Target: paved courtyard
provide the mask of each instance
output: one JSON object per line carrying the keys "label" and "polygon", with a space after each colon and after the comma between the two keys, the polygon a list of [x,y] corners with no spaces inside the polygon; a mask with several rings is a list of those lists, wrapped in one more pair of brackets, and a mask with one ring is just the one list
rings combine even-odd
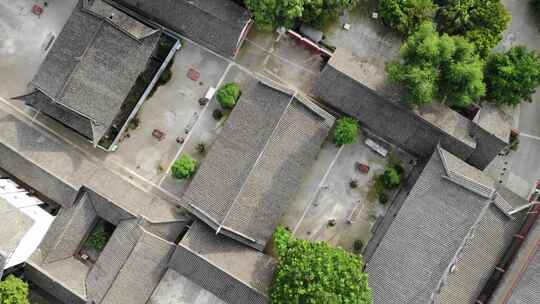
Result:
{"label": "paved courtyard", "polygon": [[[203,162],[207,152],[211,149],[212,145],[217,138],[228,116],[228,111],[223,111],[225,115],[220,120],[216,120],[212,115],[214,110],[221,108],[216,99],[216,94],[209,103],[204,111],[200,115],[189,136],[187,136],[184,144],[177,150],[176,155],[172,160],[174,161],[177,157],[183,154],[189,154],[199,162]],[[237,83],[242,90],[246,90],[249,86],[253,85],[257,82],[251,73],[235,65],[230,65],[221,81],[222,84],[233,82]],[[164,171],[159,182],[160,187],[177,198],[180,199],[189,184],[190,180],[181,180],[173,178],[170,173],[170,169],[171,163]],[[197,149],[200,144],[205,145],[205,151],[202,153]]]}
{"label": "paved courtyard", "polygon": [[239,64],[255,72],[265,73],[268,76],[279,79],[291,86],[306,94],[310,94],[313,90],[315,84],[319,76],[323,61],[322,57],[305,48],[300,44],[283,33],[271,32],[261,32],[254,28],[250,33],[235,61]]}
{"label": "paved courtyard", "polygon": [[[129,168],[154,184],[158,184],[176,156],[181,146],[175,139],[180,138],[188,138],[190,132],[208,107],[213,106],[212,102],[203,107],[199,103],[199,99],[205,95],[209,88],[217,87],[227,68],[228,62],[201,48],[187,41],[182,41],[182,47],[176,54],[171,70],[172,78],[167,84],[160,86],[150,98],[146,100],[138,115],[140,123],[137,129],[127,131],[128,135],[119,143],[118,150],[107,157]],[[160,141],[151,135],[154,129],[158,129],[165,133],[165,137]],[[200,73],[199,79],[195,81],[188,78],[187,74],[190,69]],[[213,128],[215,123],[210,120],[209,125],[197,124],[197,128]]]}
{"label": "paved courtyard", "polygon": [[[380,86],[384,86],[386,79],[385,67],[386,63],[397,58],[402,38],[382,23],[381,18],[375,19],[372,18],[372,13],[377,11],[377,5],[378,1],[370,0],[360,1],[359,6],[349,12],[345,12],[338,20],[324,29],[325,42],[337,48],[347,48],[364,60],[363,69],[370,72],[366,77],[376,90]],[[350,24],[349,31],[343,28],[344,24]]]}
{"label": "paved courtyard", "polygon": [[[521,131],[519,150],[506,156],[499,156],[488,169],[489,174],[523,197],[527,197],[536,182],[540,177],[540,89],[532,96],[533,103],[523,103],[517,108],[514,116],[515,120],[515,126]],[[512,15],[512,21],[508,29],[505,31],[503,39],[496,49],[498,51],[502,51],[516,45],[524,45],[532,49],[540,50],[540,30],[527,1],[513,0],[504,0],[503,2]]]}
{"label": "paved courtyard", "polygon": [[41,16],[34,15],[31,11],[32,5],[37,4],[43,5],[44,1],[22,0],[0,0],[0,96],[7,98],[18,96],[27,92],[27,86],[43,61],[52,42],[58,35],[69,16],[77,0],[49,0]]}
{"label": "paved courtyard", "polygon": [[[374,177],[382,173],[387,162],[392,156],[383,157],[364,144],[365,138],[362,134],[356,144],[343,146],[339,151],[328,138],[321,151],[318,159],[288,211],[282,220],[282,225],[286,226],[293,230],[299,238],[311,240],[324,240],[330,243],[352,251],[354,242],[359,239],[366,245],[372,234],[371,229],[379,217],[384,215],[390,203],[384,205],[379,202],[373,188]],[[369,173],[362,173],[355,168],[355,162],[365,163],[371,167]],[[400,154],[398,159],[405,164],[411,159],[408,155]],[[349,185],[354,178],[358,183],[358,187],[354,189]],[[335,220],[335,226],[329,226],[329,220]]]}

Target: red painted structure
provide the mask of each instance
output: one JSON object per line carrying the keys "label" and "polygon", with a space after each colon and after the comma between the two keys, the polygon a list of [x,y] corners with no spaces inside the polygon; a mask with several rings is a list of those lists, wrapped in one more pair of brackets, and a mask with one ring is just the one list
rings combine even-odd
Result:
{"label": "red painted structure", "polygon": [[527,216],[520,230],[514,237],[511,243],[503,256],[495,268],[476,300],[474,304],[484,304],[488,303],[494,293],[502,280],[504,275],[509,268],[519,251],[523,243],[527,237],[530,231],[539,218],[540,210],[540,203],[536,202],[531,207],[528,212]]}
{"label": "red painted structure", "polygon": [[333,54],[329,51],[321,47],[317,44],[309,39],[304,37],[298,33],[294,31],[290,30],[287,30],[287,35],[291,38],[295,40],[304,46],[304,48],[308,49],[317,54],[325,55],[329,57]]}

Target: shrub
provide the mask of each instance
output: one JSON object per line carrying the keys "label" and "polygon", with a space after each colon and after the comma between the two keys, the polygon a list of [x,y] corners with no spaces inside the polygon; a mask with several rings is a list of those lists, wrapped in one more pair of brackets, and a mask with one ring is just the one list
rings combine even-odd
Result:
{"label": "shrub", "polygon": [[158,84],[161,85],[167,84],[172,78],[172,73],[171,69],[165,69],[160,76],[158,80]]}
{"label": "shrub", "polygon": [[485,69],[487,90],[487,100],[498,104],[517,105],[524,100],[531,102],[531,96],[540,84],[540,56],[537,52],[528,50],[522,46],[517,46],[504,53],[493,54],[489,59]]}
{"label": "shrub", "polygon": [[439,10],[440,30],[451,35],[459,35],[464,37],[474,44],[479,53],[483,56],[487,56],[493,47],[497,45],[502,38],[502,34],[511,20],[512,19],[500,0],[450,0]]}
{"label": "shrub", "polygon": [[428,104],[435,100],[451,105],[462,107],[469,106],[485,94],[485,86],[483,82],[483,63],[475,53],[474,46],[461,37],[452,37],[445,34],[440,36],[431,22],[424,22],[416,32],[412,34],[402,46],[400,51],[401,61],[393,61],[387,67],[390,82],[403,86],[404,92],[404,101],[414,105],[421,105]]}
{"label": "shrub", "polygon": [[416,30],[424,21],[429,21],[433,19],[437,7],[432,0],[381,0],[379,3],[379,12],[384,23],[391,28],[400,33],[406,35],[410,34]]}
{"label": "shrub", "polygon": [[360,253],[362,250],[364,246],[364,244],[362,240],[358,239],[354,241],[353,245],[353,249],[355,253]]}
{"label": "shrub", "polygon": [[520,142],[519,137],[515,137],[510,143],[510,149],[513,151],[517,151],[519,147]]}
{"label": "shrub", "polygon": [[85,243],[85,245],[96,250],[100,252],[105,248],[108,241],[110,235],[106,232],[105,227],[103,223],[99,223],[93,230],[87,239]]}
{"label": "shrub", "polygon": [[384,193],[385,189],[384,183],[383,183],[382,179],[382,175],[378,175],[380,176],[376,176],[375,179],[374,185],[375,193],[379,196]]}
{"label": "shrub", "polygon": [[334,135],[334,142],[339,146],[346,144],[350,144],[355,142],[357,138],[358,134],[358,122],[354,119],[349,117],[345,117],[337,120],[333,135]]}
{"label": "shrub", "polygon": [[212,114],[213,118],[216,120],[220,120],[223,116],[223,112],[219,109],[215,109]]}
{"label": "shrub", "polygon": [[227,83],[220,88],[217,93],[217,99],[221,106],[225,109],[233,109],[241,93],[239,85],[235,83]]}
{"label": "shrub", "polygon": [[0,304],[28,304],[30,303],[28,299],[29,287],[27,283],[16,277],[10,274],[4,281],[0,282]]}
{"label": "shrub", "polygon": [[294,238],[290,232],[280,226],[274,233],[275,250],[278,256],[278,266],[270,292],[271,304],[310,303],[343,303],[372,304],[372,298],[367,276],[362,270],[363,264],[361,257],[347,252],[340,248],[333,248],[325,242],[310,242]]}
{"label": "shrub", "polygon": [[400,185],[401,179],[401,178],[399,174],[395,168],[391,167],[387,167],[384,172],[381,178],[382,183],[386,189],[393,189]]}
{"label": "shrub", "polygon": [[198,163],[197,160],[193,159],[190,155],[186,154],[177,159],[174,163],[171,169],[171,173],[174,178],[181,179],[185,179],[190,177],[194,175],[196,171]]}
{"label": "shrub", "polygon": [[206,144],[204,142],[200,142],[202,143],[197,144],[196,148],[198,152],[198,153],[203,154],[206,152]]}
{"label": "shrub", "polygon": [[385,204],[387,203],[389,199],[387,194],[383,192],[384,193],[381,193],[378,197],[379,202],[384,205]]}

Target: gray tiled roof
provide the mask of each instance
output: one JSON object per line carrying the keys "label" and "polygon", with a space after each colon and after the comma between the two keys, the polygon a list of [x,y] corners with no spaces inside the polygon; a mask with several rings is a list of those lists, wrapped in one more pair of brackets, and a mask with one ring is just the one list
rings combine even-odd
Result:
{"label": "gray tiled roof", "polygon": [[[439,147],[433,154],[375,252],[366,268],[369,275],[375,304],[406,303],[442,303],[470,303],[484,283],[521,222],[521,213],[512,218],[505,215],[493,202],[493,198],[479,193],[475,187],[481,184],[490,184],[488,179],[478,170],[469,166]],[[452,172],[469,180],[467,184],[457,183],[447,174]]]}
{"label": "gray tiled roof", "polygon": [[509,269],[505,273],[501,282],[498,288],[489,302],[489,304],[521,304],[540,303],[540,223],[537,219],[536,223],[532,228]]}
{"label": "gray tiled roof", "polygon": [[258,82],[255,87],[245,92],[228,119],[219,137],[213,145],[182,199],[197,216],[217,230],[258,249],[262,249],[270,238],[281,215],[305,174],[315,160],[321,145],[327,134],[331,123],[290,95]]}
{"label": "gray tiled roof", "polygon": [[253,304],[268,303],[267,292],[272,280],[275,269],[275,261],[270,257],[264,254],[226,237],[214,233],[211,228],[200,222],[195,222],[180,243],[170,262],[170,268],[211,292],[228,304],[242,304],[249,303]]}
{"label": "gray tiled roof", "polygon": [[175,247],[175,245],[164,240],[150,233],[144,231],[133,248],[129,253],[129,256],[123,264],[120,271],[117,274],[107,293],[100,304],[143,304],[147,302],[155,288],[159,283],[167,268],[167,264]]}
{"label": "gray tiled roof", "polygon": [[88,157],[83,153],[58,137],[42,129],[37,125],[31,125],[17,117],[0,109],[0,163],[0,167],[15,177],[64,207],[68,207],[72,205],[78,192],[83,186],[91,189],[122,209],[143,217],[153,224],[162,223],[182,222],[186,218],[177,212],[177,208],[173,204],[151,193],[146,192],[123,178],[122,174],[111,170],[106,165]]}
{"label": "gray tiled roof", "polygon": [[229,0],[156,0],[152,1],[138,0],[114,0],[161,24],[227,57],[231,57],[237,48],[243,30],[251,19],[249,12],[244,8]]}
{"label": "gray tiled roof", "polygon": [[68,127],[76,131],[89,140],[93,141],[93,126],[91,120],[70,110],[62,105],[58,103],[51,102],[50,98],[48,97],[40,91],[35,91],[30,94],[18,97],[17,99],[24,100],[27,105],[31,106],[41,112],[64,124]]}
{"label": "gray tiled roof", "polygon": [[[465,303],[474,303],[475,298],[483,287],[504,252],[511,241],[513,234],[519,230],[521,220],[509,220],[496,206],[491,205],[481,217],[476,226],[473,233],[468,237],[462,249],[459,253],[452,267],[452,271],[442,281],[440,290],[434,295],[435,303],[442,304]],[[522,220],[523,212],[519,214]]]}
{"label": "gray tiled roof", "polygon": [[34,221],[29,217],[0,197],[0,222],[2,226],[0,229],[0,277],[5,264],[8,262],[9,258],[18,246],[21,240],[32,226]]}
{"label": "gray tiled roof", "polygon": [[[94,126],[92,140],[97,143],[110,126],[138,76],[146,67],[147,62],[159,39],[160,32],[151,29],[133,20],[130,25],[125,25],[128,21],[127,17],[123,17],[121,26],[126,27],[130,30],[136,26],[135,35],[141,35],[142,39],[138,40],[113,23],[116,19],[111,20],[80,8],[83,4],[79,3],[56,40],[32,82],[35,87],[49,97],[49,102],[57,102],[80,115],[92,120]],[[94,3],[101,7],[105,5],[100,0]],[[79,132],[83,134],[88,133],[87,127]],[[78,127],[73,122],[70,127]]]}

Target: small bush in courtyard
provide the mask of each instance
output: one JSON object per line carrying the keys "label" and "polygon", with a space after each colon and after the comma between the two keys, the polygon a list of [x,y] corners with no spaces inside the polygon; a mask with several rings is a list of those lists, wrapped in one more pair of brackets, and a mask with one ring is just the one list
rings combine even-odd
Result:
{"label": "small bush in courtyard", "polygon": [[415,31],[422,22],[432,20],[436,11],[437,7],[432,0],[379,0],[379,12],[384,23],[396,31],[402,34],[407,35]]}
{"label": "small bush in courtyard", "polygon": [[353,249],[355,253],[360,253],[362,250],[364,246],[364,244],[362,240],[358,239],[359,240],[355,240],[353,244]]}
{"label": "small bush in courtyard", "polygon": [[184,154],[178,159],[174,163],[171,169],[171,173],[174,178],[181,179],[185,179],[190,177],[195,174],[197,168],[198,162],[188,154]]}
{"label": "small bush in courtyard", "polygon": [[220,120],[223,116],[223,112],[219,109],[215,109],[212,114],[213,118],[216,120]]}
{"label": "small bush in courtyard", "polygon": [[206,152],[206,144],[203,142],[202,142],[198,144],[196,148],[198,152],[198,153],[203,154]]}
{"label": "small bush in courtyard", "polygon": [[28,299],[29,287],[27,283],[16,277],[10,274],[4,281],[0,282],[0,304],[28,304],[30,303]]}
{"label": "small bush in courtyard", "polygon": [[359,130],[358,122],[354,119],[349,117],[345,117],[337,120],[336,125],[334,131],[334,139],[335,143],[339,146],[346,144],[350,144],[355,142],[357,138],[358,134],[358,128]]}
{"label": "small bush in courtyard", "polygon": [[386,189],[393,189],[400,185],[401,179],[400,175],[394,167],[387,167],[384,172],[381,178],[382,183]]}
{"label": "small bush in courtyard", "polygon": [[94,228],[92,232],[89,236],[85,243],[85,245],[96,250],[100,252],[104,249],[107,243],[109,238],[109,234],[105,231],[105,226],[101,223]]}
{"label": "small bush in courtyard", "polygon": [[217,99],[221,106],[225,109],[233,109],[240,96],[241,92],[239,85],[235,83],[227,83],[220,88],[217,93]]}
{"label": "small bush in courtyard", "polygon": [[378,197],[379,203],[383,204],[383,205],[387,203],[389,199],[388,195],[384,192],[380,193]]}

